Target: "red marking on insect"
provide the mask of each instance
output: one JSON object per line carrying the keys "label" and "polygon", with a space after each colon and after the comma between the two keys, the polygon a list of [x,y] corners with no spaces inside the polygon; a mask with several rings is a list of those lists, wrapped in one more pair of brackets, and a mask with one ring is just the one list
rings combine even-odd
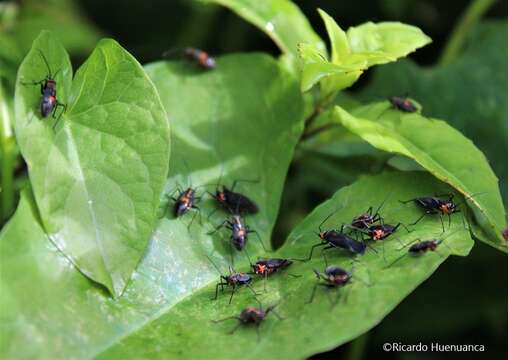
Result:
{"label": "red marking on insect", "polygon": [[374,240],[378,240],[383,239],[384,235],[385,237],[385,233],[384,231],[380,229],[377,229],[373,231],[372,237]]}
{"label": "red marking on insect", "polygon": [[507,228],[503,230],[502,233],[503,236],[506,241],[508,241],[508,228]]}

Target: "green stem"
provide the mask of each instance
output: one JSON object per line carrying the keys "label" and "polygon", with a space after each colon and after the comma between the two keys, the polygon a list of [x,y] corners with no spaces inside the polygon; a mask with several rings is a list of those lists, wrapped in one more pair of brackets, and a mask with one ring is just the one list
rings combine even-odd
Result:
{"label": "green stem", "polygon": [[0,222],[5,222],[12,213],[14,209],[15,190],[14,189],[14,170],[16,155],[16,148],[15,141],[13,136],[11,118],[12,111],[10,109],[6,99],[2,83],[0,81],[0,143],[1,163],[0,190],[1,204]]}
{"label": "green stem", "polygon": [[456,25],[439,59],[439,65],[446,65],[452,62],[459,54],[466,40],[467,36],[481,18],[497,0],[472,0],[472,1]]}
{"label": "green stem", "polygon": [[368,332],[367,332],[357,338],[350,343],[348,350],[347,356],[347,360],[360,360],[363,358],[369,334]]}

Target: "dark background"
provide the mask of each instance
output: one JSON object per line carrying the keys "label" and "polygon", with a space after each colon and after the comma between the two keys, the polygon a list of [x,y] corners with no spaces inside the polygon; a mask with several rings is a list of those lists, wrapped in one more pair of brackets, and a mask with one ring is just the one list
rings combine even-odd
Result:
{"label": "dark background", "polygon": [[[508,292],[505,279],[508,269],[506,255],[478,242],[468,258],[451,257],[432,278],[422,285],[376,327],[353,346],[347,344],[329,352],[314,356],[320,359],[346,358],[357,359],[351,351],[354,347],[365,359],[376,357],[387,359],[431,359],[487,356],[500,359],[506,352],[505,348],[508,337]],[[158,60],[165,50],[192,46],[205,49],[215,55],[236,52],[262,51],[277,55],[279,51],[269,38],[254,27],[224,8],[198,5],[189,0],[126,0],[122,1],[82,0],[78,3],[84,16],[105,34],[117,40],[142,63]],[[324,26],[316,11],[319,6],[332,16],[344,29],[368,21],[400,21],[418,26],[433,39],[433,43],[416,52],[411,58],[421,64],[431,66],[436,62],[453,27],[469,2],[464,0],[427,0],[423,1],[401,0],[310,1],[296,1],[320,36],[326,40]],[[295,162],[291,167],[283,197],[281,213],[275,232],[277,238],[284,238],[294,223],[319,203],[328,197],[339,187],[352,182],[363,172],[376,172],[376,163],[348,161],[341,161],[339,172],[326,181],[327,186],[319,186],[317,180],[331,163],[317,154]],[[384,353],[381,345],[386,342],[399,342],[411,344],[438,342],[442,344],[485,344],[486,353]],[[498,1],[487,14],[486,18],[505,18],[508,14],[508,1]],[[369,85],[369,73],[353,89],[353,94],[359,89]],[[73,59],[77,64],[83,59],[74,55]]]}

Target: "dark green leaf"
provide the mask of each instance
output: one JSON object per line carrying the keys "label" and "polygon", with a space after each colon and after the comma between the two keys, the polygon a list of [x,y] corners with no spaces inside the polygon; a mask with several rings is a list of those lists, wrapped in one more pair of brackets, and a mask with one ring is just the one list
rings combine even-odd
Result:
{"label": "dark green leaf", "polygon": [[[45,230],[58,248],[71,258],[81,271],[92,279],[104,285],[115,295],[120,295],[144,252],[152,231],[160,196],[167,174],[169,159],[169,129],[167,117],[154,86],[135,59],[112,40],[103,40],[72,79],[72,69],[65,49],[47,32],[42,32],[20,67],[15,99],[17,140],[28,167],[31,181]],[[56,113],[57,119],[41,117],[39,106],[41,99],[39,86],[25,83],[44,79],[48,72],[40,51],[45,56],[57,81],[58,100],[68,106],[54,131],[53,125],[63,111],[60,107]]]}
{"label": "dark green leaf", "polygon": [[[419,113],[405,114],[392,109],[391,103],[385,102],[366,106],[355,110],[351,114],[339,107],[334,108],[337,121],[379,149],[400,154],[413,159],[436,177],[449,184],[468,197],[467,203],[472,209],[479,224],[489,236],[488,243],[501,250],[508,252],[508,245],[501,235],[501,231],[506,227],[505,218],[505,212],[499,191],[498,182],[484,155],[475,147],[473,143],[456,130],[443,121],[423,117]],[[430,195],[422,192],[421,196]]]}

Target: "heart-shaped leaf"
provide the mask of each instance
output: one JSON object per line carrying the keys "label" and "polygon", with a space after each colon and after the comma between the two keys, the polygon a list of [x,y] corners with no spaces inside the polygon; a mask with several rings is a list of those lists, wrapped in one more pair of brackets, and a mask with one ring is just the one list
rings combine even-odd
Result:
{"label": "heart-shaped leaf", "polygon": [[[236,315],[247,305],[258,306],[249,289],[238,289],[232,303],[228,305],[229,294],[220,294],[218,301],[212,301],[215,291],[215,283],[203,254],[198,268],[206,275],[192,276],[199,271],[180,267],[179,261],[189,260],[198,267],[187,251],[181,251],[169,246],[173,235],[165,225],[160,226],[152,242],[151,248],[123,297],[114,301],[81,275],[49,242],[32,211],[29,201],[25,196],[17,213],[0,238],[0,258],[5,267],[0,276],[2,336],[8,346],[2,346],[3,357],[26,357],[53,358],[57,355],[68,358],[96,357],[105,359],[122,358],[257,358],[262,354],[270,358],[301,358],[342,344],[374,326],[419,284],[431,275],[449,254],[466,255],[473,245],[461,215],[453,216],[451,224],[443,235],[438,217],[426,217],[410,234],[402,229],[380,244],[372,244],[366,254],[353,262],[351,256],[339,251],[330,251],[327,257],[330,264],[338,265],[353,273],[352,283],[337,291],[319,287],[311,304],[307,304],[317,281],[312,270],[323,271],[324,263],[318,253],[307,263],[296,262],[287,269],[268,278],[266,294],[261,278],[253,284],[264,306],[279,304],[275,311],[286,319],[280,321],[271,313],[261,326],[259,344],[254,328],[241,328],[233,335],[227,334],[236,324],[233,320],[215,325],[211,321]],[[449,188],[429,175],[421,173],[394,173],[363,179],[351,186],[341,189],[333,198],[317,208],[293,231],[279,256],[304,258],[319,239],[314,233],[325,218],[333,214],[323,225],[322,229],[334,228],[365,211],[370,206],[376,207],[384,202],[381,213],[387,223],[410,222],[422,213],[418,208],[401,205],[398,200],[414,197],[423,192],[449,192]],[[435,253],[430,252],[418,258],[406,256],[408,245],[419,239],[443,239]],[[199,246],[182,243],[182,247],[189,249]],[[339,302],[332,308],[328,297]],[[294,279],[289,273],[302,276]],[[45,285],[33,287],[34,282]]]}
{"label": "heart-shaped leaf", "polygon": [[[65,253],[84,274],[107,287],[115,295],[120,295],[144,252],[152,231],[160,196],[167,173],[169,161],[169,127],[167,117],[155,88],[137,61],[113,40],[102,40],[72,80],[72,70],[65,48],[48,32],[41,32],[19,69],[15,100],[16,134],[20,149],[27,164],[32,185],[44,228],[58,248]],[[43,85],[33,85],[29,82],[44,80],[50,74],[55,77],[58,102],[66,104],[67,108],[57,106],[55,115],[42,118],[40,110],[41,94],[39,89]]]}
{"label": "heart-shaped leaf", "polygon": [[266,0],[262,1],[254,0],[199,0],[202,2],[219,4],[229,8],[243,18],[250,22],[268,35],[284,53],[292,57],[297,58],[297,47],[298,43],[303,42],[309,43],[326,52],[326,48],[324,43],[314,31],[310,25],[307,19],[293,2],[289,0]]}
{"label": "heart-shaped leaf", "polygon": [[[502,230],[506,228],[505,215],[505,210],[502,202],[497,179],[483,154],[475,147],[473,143],[456,130],[443,121],[426,118],[418,113],[404,114],[392,108],[391,104],[384,102],[355,109],[351,114],[337,106],[335,110],[336,120],[374,146],[382,150],[398,153],[413,159],[436,177],[449,184],[466,196],[477,221],[489,238],[480,237],[489,244],[501,250],[508,252],[508,245],[501,235]],[[431,195],[422,192],[420,196]]]}

